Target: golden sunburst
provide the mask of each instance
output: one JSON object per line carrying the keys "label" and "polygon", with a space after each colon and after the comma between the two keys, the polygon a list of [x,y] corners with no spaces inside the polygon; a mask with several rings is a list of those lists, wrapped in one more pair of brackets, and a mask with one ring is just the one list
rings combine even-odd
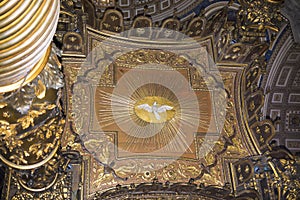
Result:
{"label": "golden sunburst", "polygon": [[[168,76],[169,71],[163,80],[168,83],[164,86],[162,81],[158,81],[159,77],[147,82],[143,85],[139,77],[143,77],[147,70],[140,70],[144,73],[128,78],[124,78],[120,84],[120,86],[110,90],[102,87],[97,87],[95,98],[96,99],[95,106],[97,117],[101,128],[104,132],[107,131],[117,130],[119,143],[118,147],[125,151],[136,153],[147,154],[163,149],[171,153],[184,152],[192,153],[191,146],[194,148],[194,135],[197,131],[199,126],[207,127],[211,116],[202,112],[200,117],[199,105],[201,102],[191,89],[188,80],[185,79],[187,83],[185,87],[178,86],[178,81],[172,76]],[[162,119],[155,118],[154,114],[142,109],[136,108],[143,104],[152,105],[155,103],[160,106],[168,104],[172,109],[160,114]],[[195,98],[190,98],[192,93]],[[176,87],[176,91],[171,89]],[[205,99],[202,104],[205,105]]]}

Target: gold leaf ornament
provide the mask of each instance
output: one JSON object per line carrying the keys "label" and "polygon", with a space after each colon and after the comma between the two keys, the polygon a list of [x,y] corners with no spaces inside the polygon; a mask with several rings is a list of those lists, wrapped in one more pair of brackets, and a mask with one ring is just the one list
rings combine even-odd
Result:
{"label": "gold leaf ornament", "polygon": [[25,116],[17,120],[18,123],[21,123],[21,125],[23,129],[27,129],[30,126],[34,126],[34,119],[43,114],[46,113],[46,110],[36,111],[38,110],[33,110],[29,111],[28,115]]}
{"label": "gold leaf ornament", "polygon": [[36,159],[38,159],[43,156],[43,148],[41,148],[42,146],[42,144],[38,143],[36,144],[34,144],[29,147],[29,153],[32,153],[36,155]]}
{"label": "gold leaf ornament", "polygon": [[38,83],[36,87],[35,88],[35,93],[37,97],[37,98],[42,99],[45,97],[46,93],[46,87],[42,81],[40,80],[38,80]]}

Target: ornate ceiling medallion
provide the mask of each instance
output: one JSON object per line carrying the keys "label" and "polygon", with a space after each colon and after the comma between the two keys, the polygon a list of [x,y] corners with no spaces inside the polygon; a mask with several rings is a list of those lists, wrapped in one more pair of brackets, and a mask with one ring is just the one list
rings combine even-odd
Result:
{"label": "ornate ceiling medallion", "polygon": [[[97,87],[95,95],[95,109],[98,122],[102,130],[106,132],[117,131],[117,137],[118,157],[130,156],[137,156],[174,157],[178,152],[180,156],[184,152],[192,153],[194,159],[196,158],[194,142],[194,134],[199,131],[199,125],[203,128],[208,128],[206,123],[199,123],[200,119],[210,122],[211,105],[203,102],[200,106],[198,102],[199,98],[191,88],[187,71],[180,72],[173,68],[159,64],[145,64],[129,70],[119,69],[116,65],[116,71],[121,73],[117,83],[113,89],[108,89],[102,86]],[[203,112],[200,116],[199,109],[201,105]],[[178,80],[181,85],[180,87],[176,86]],[[144,148],[147,143],[150,148]],[[203,107],[209,108],[204,112]]]}
{"label": "ornate ceiling medallion", "polygon": [[[182,36],[175,39],[153,41],[136,35],[132,35],[133,31],[119,35],[110,35],[87,28],[89,55],[79,70],[72,89],[72,127],[79,136],[84,149],[95,158],[95,167],[100,170],[101,165],[118,179],[129,182],[134,179],[140,183],[157,177],[166,180],[175,180],[185,182],[192,178],[202,177],[201,172],[204,165],[216,169],[210,176],[203,179],[222,185],[224,180],[221,179],[219,168],[221,164],[217,160],[218,156],[224,153],[226,148],[226,140],[222,138],[224,122],[227,116],[228,96],[223,85],[223,76],[215,65],[215,58],[211,37],[196,40]],[[147,32],[160,33],[163,29],[148,28]],[[99,185],[103,190],[111,187],[111,181],[107,179],[107,185]],[[178,169],[178,172],[167,172],[166,168],[173,170]],[[230,133],[229,141],[237,135]],[[229,133],[233,124],[227,124]],[[187,166],[192,170],[186,170]],[[198,162],[203,163],[201,167]],[[232,87],[229,91],[233,91]]]}

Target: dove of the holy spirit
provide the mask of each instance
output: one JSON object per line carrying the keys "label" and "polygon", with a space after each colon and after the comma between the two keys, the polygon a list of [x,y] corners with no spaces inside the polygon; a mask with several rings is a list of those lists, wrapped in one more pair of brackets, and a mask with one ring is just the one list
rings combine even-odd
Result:
{"label": "dove of the holy spirit", "polygon": [[159,107],[155,101],[152,106],[148,105],[149,104],[144,104],[137,106],[137,108],[146,110],[147,111],[150,113],[153,113],[156,119],[159,120],[161,119],[161,115],[160,117],[159,113],[163,113],[167,111],[167,110],[171,110],[174,108],[172,107],[167,105],[163,105]]}

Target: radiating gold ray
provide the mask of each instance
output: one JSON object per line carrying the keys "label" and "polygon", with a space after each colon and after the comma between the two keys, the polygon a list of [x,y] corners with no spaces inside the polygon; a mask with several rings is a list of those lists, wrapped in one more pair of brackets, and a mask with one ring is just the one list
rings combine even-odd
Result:
{"label": "radiating gold ray", "polygon": [[[190,146],[193,139],[190,133],[185,133],[186,128],[190,129],[198,125],[203,128],[208,128],[211,117],[208,112],[198,112],[201,106],[207,106],[208,98],[198,99],[199,101],[195,103],[200,107],[197,109],[194,108],[195,102],[188,95],[180,94],[180,102],[172,90],[162,85],[154,83],[148,83],[141,85],[140,79],[134,79],[124,78],[121,92],[120,93],[112,91],[104,91],[97,87],[97,92],[96,103],[99,122],[102,128],[117,124],[119,126],[131,124],[126,130],[122,137],[123,137],[122,149],[125,151],[137,153],[152,153],[144,150],[146,146],[155,145],[157,151],[163,149],[170,152],[181,152],[194,153]],[[165,99],[166,104],[172,104],[174,111],[174,116],[168,118],[167,120],[160,123],[152,123],[137,114],[136,106],[146,103],[152,106],[154,99],[157,101],[160,99]],[[174,88],[178,87],[178,82],[174,79],[169,79],[169,86]],[[200,113],[196,121],[194,117]],[[147,110],[143,114],[147,115]],[[131,95],[129,91],[133,91]]]}

